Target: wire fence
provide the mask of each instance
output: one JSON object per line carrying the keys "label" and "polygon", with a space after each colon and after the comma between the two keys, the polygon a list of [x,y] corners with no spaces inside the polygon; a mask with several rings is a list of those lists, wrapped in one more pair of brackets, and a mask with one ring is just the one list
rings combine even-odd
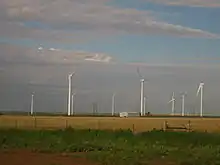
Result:
{"label": "wire fence", "polygon": [[96,119],[89,119],[93,117],[89,117],[85,118],[81,117],[74,118],[64,117],[25,117],[18,117],[16,118],[0,118],[0,128],[4,128],[29,129],[63,129],[71,127],[71,128],[80,129],[105,129],[110,130],[125,129],[129,129],[133,131],[135,131],[134,129],[134,125],[135,124],[126,122],[127,123],[119,122],[114,122],[114,119],[111,120],[107,119],[107,121],[103,119],[99,119],[96,117],[94,117]]}
{"label": "wire fence", "polygon": [[111,130],[116,130],[121,129],[126,130],[130,130],[134,132],[144,132],[154,130],[159,130],[170,131],[174,130],[181,131],[191,131],[214,132],[220,132],[220,119],[202,119],[194,118],[196,119],[178,118],[146,118],[132,117],[128,118],[110,117],[62,117],[64,116],[56,117],[51,116],[49,117],[45,117],[39,116],[41,117],[23,116],[6,116],[2,115],[4,116],[0,116],[0,128],[3,129],[13,128],[14,129],[63,129],[71,127],[75,129],[88,129]]}

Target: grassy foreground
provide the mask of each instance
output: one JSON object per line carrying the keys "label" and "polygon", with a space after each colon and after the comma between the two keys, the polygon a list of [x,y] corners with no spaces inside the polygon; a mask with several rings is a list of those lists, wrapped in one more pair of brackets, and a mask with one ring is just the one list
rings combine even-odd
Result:
{"label": "grassy foreground", "polygon": [[27,148],[39,152],[82,152],[86,154],[79,154],[82,156],[86,156],[91,159],[105,165],[142,165],[147,164],[154,160],[160,160],[166,164],[165,162],[172,162],[177,165],[220,165],[220,134],[197,133],[193,132],[189,133],[183,132],[179,133],[175,132],[148,132],[134,135],[131,131],[114,131],[86,130],[76,130],[68,128],[69,129],[52,131],[46,130],[42,131],[36,130],[31,131],[23,130],[0,130],[0,149]]}

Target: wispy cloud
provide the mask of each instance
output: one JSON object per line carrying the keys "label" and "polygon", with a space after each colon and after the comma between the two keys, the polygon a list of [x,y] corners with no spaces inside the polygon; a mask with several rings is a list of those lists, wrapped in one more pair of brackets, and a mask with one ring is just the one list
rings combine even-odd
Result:
{"label": "wispy cloud", "polygon": [[157,3],[170,5],[181,6],[187,6],[202,7],[220,7],[220,1],[218,0],[141,0],[143,1]]}
{"label": "wispy cloud", "polygon": [[[210,32],[198,29],[172,24],[159,19],[153,12],[147,11],[141,11],[129,8],[122,8],[109,6],[104,2],[111,1],[109,0],[49,0],[0,0],[0,35],[10,37],[39,39],[63,42],[78,42],[96,38],[102,36],[124,34],[154,34],[171,35],[185,37],[219,38],[219,34],[214,34]],[[43,26],[48,28],[34,27],[27,26],[26,22],[30,21],[39,22]],[[166,1],[168,4],[174,1]],[[163,1],[157,0],[156,2],[161,2]]]}

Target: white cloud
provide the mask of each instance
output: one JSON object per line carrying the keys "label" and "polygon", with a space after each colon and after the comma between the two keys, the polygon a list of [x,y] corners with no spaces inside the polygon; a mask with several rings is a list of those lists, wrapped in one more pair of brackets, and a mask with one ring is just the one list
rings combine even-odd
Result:
{"label": "white cloud", "polygon": [[[135,9],[125,8],[124,9],[106,5],[106,0],[46,0],[0,0],[0,35],[10,37],[39,39],[63,42],[79,42],[91,39],[96,39],[101,36],[130,34],[155,34],[172,35],[186,37],[219,38],[219,35],[199,29],[196,29],[178,25],[171,24],[158,19],[153,12],[147,11],[140,11]],[[44,29],[29,27],[25,27],[25,21],[37,21],[42,23],[42,25],[46,25],[51,28]]]}
{"label": "white cloud", "polygon": [[167,4],[167,5],[182,6],[187,6],[202,7],[220,7],[220,0],[142,0],[144,1],[156,3]]}
{"label": "white cloud", "polygon": [[[0,51],[1,49],[0,58],[0,62],[3,63],[7,62],[12,63],[22,63],[26,62],[31,63],[40,63],[61,64],[72,64],[76,62],[81,62],[79,63],[85,62],[90,63],[95,62],[99,62],[107,64],[108,63],[109,64],[115,61],[111,56],[103,53],[97,52],[74,51],[54,48],[47,48],[43,46],[38,47],[34,48],[23,47],[21,46],[16,46],[9,44],[0,44]],[[0,70],[1,72],[1,67]]]}

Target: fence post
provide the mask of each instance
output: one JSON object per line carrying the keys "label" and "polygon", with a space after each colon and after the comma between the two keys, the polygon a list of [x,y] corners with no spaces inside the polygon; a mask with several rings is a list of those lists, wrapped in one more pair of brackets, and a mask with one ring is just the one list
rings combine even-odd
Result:
{"label": "fence post", "polygon": [[188,132],[192,131],[191,130],[191,121],[189,119],[188,124]]}
{"label": "fence post", "polygon": [[98,131],[100,128],[100,120],[98,120]]}
{"label": "fence post", "polygon": [[167,123],[168,125],[167,121],[164,121],[164,126],[163,130],[166,131],[167,129]]}
{"label": "fence post", "polygon": [[15,128],[18,129],[18,122],[16,118],[15,123]]}
{"label": "fence post", "polygon": [[65,127],[68,128],[68,120],[66,118],[65,123]]}
{"label": "fence post", "polygon": [[132,131],[134,134],[135,130],[135,124],[132,124]]}
{"label": "fence post", "polygon": [[34,118],[34,127],[36,130],[37,126],[37,121],[35,116]]}

